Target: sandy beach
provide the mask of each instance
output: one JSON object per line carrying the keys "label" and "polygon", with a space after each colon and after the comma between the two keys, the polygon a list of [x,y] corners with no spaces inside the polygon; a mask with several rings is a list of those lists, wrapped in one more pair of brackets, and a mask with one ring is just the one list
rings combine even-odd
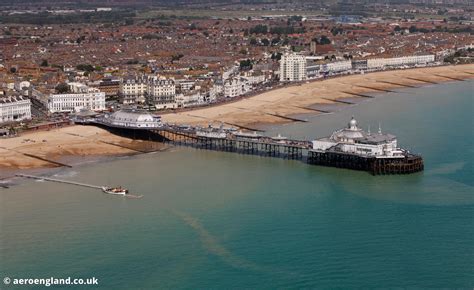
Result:
{"label": "sandy beach", "polygon": [[[203,125],[214,122],[243,126],[250,126],[263,123],[281,123],[290,121],[280,116],[286,116],[305,113],[319,114],[309,106],[317,104],[329,104],[340,98],[355,97],[360,94],[406,87],[415,87],[462,79],[474,79],[474,64],[467,65],[449,66],[379,72],[361,75],[353,75],[306,83],[277,89],[237,101],[216,106],[188,111],[163,115],[163,120],[167,122],[185,124],[199,124]],[[72,126],[48,131],[29,132],[13,138],[0,139],[0,171],[52,167],[62,166],[53,162],[68,163],[63,160],[71,156],[81,157],[92,156],[112,156],[133,154],[163,149],[164,145],[152,142],[132,140],[114,135],[105,130],[91,126]]]}
{"label": "sandy beach", "polygon": [[71,126],[47,131],[29,132],[17,137],[4,139],[0,139],[0,172],[9,170],[56,167],[61,165],[53,163],[58,162],[69,165],[67,158],[72,156],[80,158],[99,156],[115,156],[136,154],[165,149],[166,145],[152,142],[137,140],[133,140],[114,135],[103,129],[91,126]]}
{"label": "sandy beach", "polygon": [[288,120],[274,115],[286,116],[296,114],[315,114],[319,112],[304,108],[316,104],[322,104],[335,103],[331,100],[349,97],[358,97],[352,94],[361,94],[406,87],[416,87],[460,79],[474,79],[474,64],[466,65],[434,67],[370,73],[362,75],[352,75],[305,83],[273,90],[235,102],[224,104],[218,106],[164,115],[162,117],[165,122],[188,124],[199,124],[203,125],[214,122],[221,122],[245,126],[263,123],[281,123],[288,122]]}

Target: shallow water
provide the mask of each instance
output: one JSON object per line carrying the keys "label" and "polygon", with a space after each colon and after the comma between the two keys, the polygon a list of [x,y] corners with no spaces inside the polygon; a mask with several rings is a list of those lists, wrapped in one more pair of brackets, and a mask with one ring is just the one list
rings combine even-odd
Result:
{"label": "shallow water", "polygon": [[281,133],[290,137],[309,138],[325,136],[345,124],[353,114],[361,126],[377,132],[379,121],[383,130],[398,135],[400,145],[424,156],[426,169],[423,173],[400,176],[372,176],[364,172],[312,166],[296,161],[178,148],[169,151],[124,158],[52,172],[56,177],[101,185],[122,185],[145,197],[139,201],[104,195],[97,190],[47,182],[26,181],[9,189],[0,189],[0,275],[19,278],[66,277],[97,277],[101,287],[110,289],[157,288],[200,288],[419,287],[472,287],[474,283],[474,256],[473,105],[473,81],[432,86],[385,94],[329,115],[305,116],[310,122],[271,127],[267,133],[272,136]]}

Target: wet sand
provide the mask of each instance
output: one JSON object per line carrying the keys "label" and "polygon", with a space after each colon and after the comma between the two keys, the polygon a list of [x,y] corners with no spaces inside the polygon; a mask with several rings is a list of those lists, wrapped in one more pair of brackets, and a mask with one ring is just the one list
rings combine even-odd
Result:
{"label": "wet sand", "polygon": [[103,129],[91,126],[71,126],[47,131],[29,132],[17,137],[4,139],[0,139],[0,177],[4,172],[16,169],[49,168],[61,166],[53,162],[63,163],[67,165],[80,162],[86,159],[113,156],[137,154],[152,151],[163,150],[167,146],[159,143],[137,140],[133,140],[114,135]]}

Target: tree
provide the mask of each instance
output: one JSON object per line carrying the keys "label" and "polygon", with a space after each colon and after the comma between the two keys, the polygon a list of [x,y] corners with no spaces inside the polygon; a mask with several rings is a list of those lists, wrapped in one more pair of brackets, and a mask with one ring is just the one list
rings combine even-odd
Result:
{"label": "tree", "polygon": [[76,66],[76,70],[77,69],[81,71],[90,72],[94,71],[94,67],[90,64],[80,64]]}
{"label": "tree", "polygon": [[10,72],[14,74],[15,72],[16,74],[17,70],[15,67],[11,67],[10,70]]}
{"label": "tree", "polygon": [[248,70],[252,69],[252,61],[249,59],[245,60],[240,61],[240,69],[243,70]]}
{"label": "tree", "polygon": [[325,35],[321,36],[321,37],[319,41],[320,44],[323,45],[331,44],[331,40]]}
{"label": "tree", "polygon": [[271,42],[272,46],[275,45],[276,45],[282,40],[278,37],[274,38],[273,38]]}
{"label": "tree", "polygon": [[46,59],[42,60],[42,61],[40,65],[40,66],[45,67],[47,67],[49,65],[47,60]]}
{"label": "tree", "polygon": [[331,34],[332,32],[333,36],[336,36],[338,34],[342,34],[343,32],[343,28],[341,27],[333,27],[331,30]]}
{"label": "tree", "polygon": [[418,30],[416,26],[413,25],[409,27],[409,32],[412,33],[419,31]]}
{"label": "tree", "polygon": [[273,60],[280,60],[282,55],[282,53],[278,52],[274,53],[272,53],[271,58]]}
{"label": "tree", "polygon": [[268,31],[268,27],[265,25],[259,24],[252,28],[250,28],[249,33],[252,34],[266,34]]}
{"label": "tree", "polygon": [[69,86],[65,83],[62,83],[58,84],[55,88],[57,92],[61,94],[69,92]]}
{"label": "tree", "polygon": [[253,46],[257,45],[257,41],[256,38],[252,37],[251,39],[250,37],[250,45],[254,45]]}
{"label": "tree", "polygon": [[268,46],[270,43],[270,41],[268,39],[264,38],[261,40],[262,45],[264,46]]}

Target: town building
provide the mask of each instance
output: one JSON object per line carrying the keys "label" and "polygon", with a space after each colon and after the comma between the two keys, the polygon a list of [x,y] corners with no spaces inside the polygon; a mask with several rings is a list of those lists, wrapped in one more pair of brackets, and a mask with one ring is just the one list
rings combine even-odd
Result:
{"label": "town building", "polygon": [[435,55],[413,55],[415,56],[410,56],[391,58],[376,58],[367,60],[367,69],[381,69],[387,67],[413,66],[416,65],[425,65],[435,61]]}
{"label": "town building", "polygon": [[100,91],[105,93],[106,97],[110,97],[118,95],[120,90],[120,81],[117,79],[107,78],[103,78],[99,83],[98,88]]}
{"label": "town building", "polygon": [[69,90],[70,92],[62,94],[51,94],[48,98],[48,108],[51,113],[62,112],[77,112],[84,109],[95,111],[101,111],[105,110],[105,93],[100,91],[96,88],[92,88],[80,83],[68,83]]}
{"label": "town building", "polygon": [[31,119],[31,104],[30,100],[26,97],[22,96],[0,96],[0,123],[21,121],[24,120]]}
{"label": "town building", "polygon": [[280,63],[280,82],[285,82],[302,81],[307,79],[306,71],[306,58],[305,56],[293,53],[286,53],[281,56]]}
{"label": "town building", "polygon": [[128,76],[122,79],[120,83],[119,90],[119,95],[121,96],[123,104],[127,104],[144,103],[145,101],[145,94],[147,90],[148,77],[141,75],[139,76]]}
{"label": "town building", "polygon": [[229,78],[224,81],[224,96],[228,98],[233,98],[244,94],[249,91],[249,85],[248,80],[242,77],[236,76],[235,77]]}
{"label": "town building", "polygon": [[175,98],[176,96],[176,88],[174,79],[170,79],[154,76],[149,78],[147,85],[146,96],[147,101],[150,105],[154,105],[158,109],[176,108]]}
{"label": "town building", "polygon": [[176,85],[174,79],[148,75],[142,75],[138,76],[130,76],[123,79],[120,85],[119,93],[122,98],[122,102],[125,104],[147,103],[154,106],[158,109],[172,108],[176,107],[175,101],[176,89]]}
{"label": "town building", "polygon": [[198,91],[196,92],[184,94],[180,94],[176,95],[176,103],[177,107],[182,108],[201,105],[205,103],[204,99],[204,95],[203,95]]}

